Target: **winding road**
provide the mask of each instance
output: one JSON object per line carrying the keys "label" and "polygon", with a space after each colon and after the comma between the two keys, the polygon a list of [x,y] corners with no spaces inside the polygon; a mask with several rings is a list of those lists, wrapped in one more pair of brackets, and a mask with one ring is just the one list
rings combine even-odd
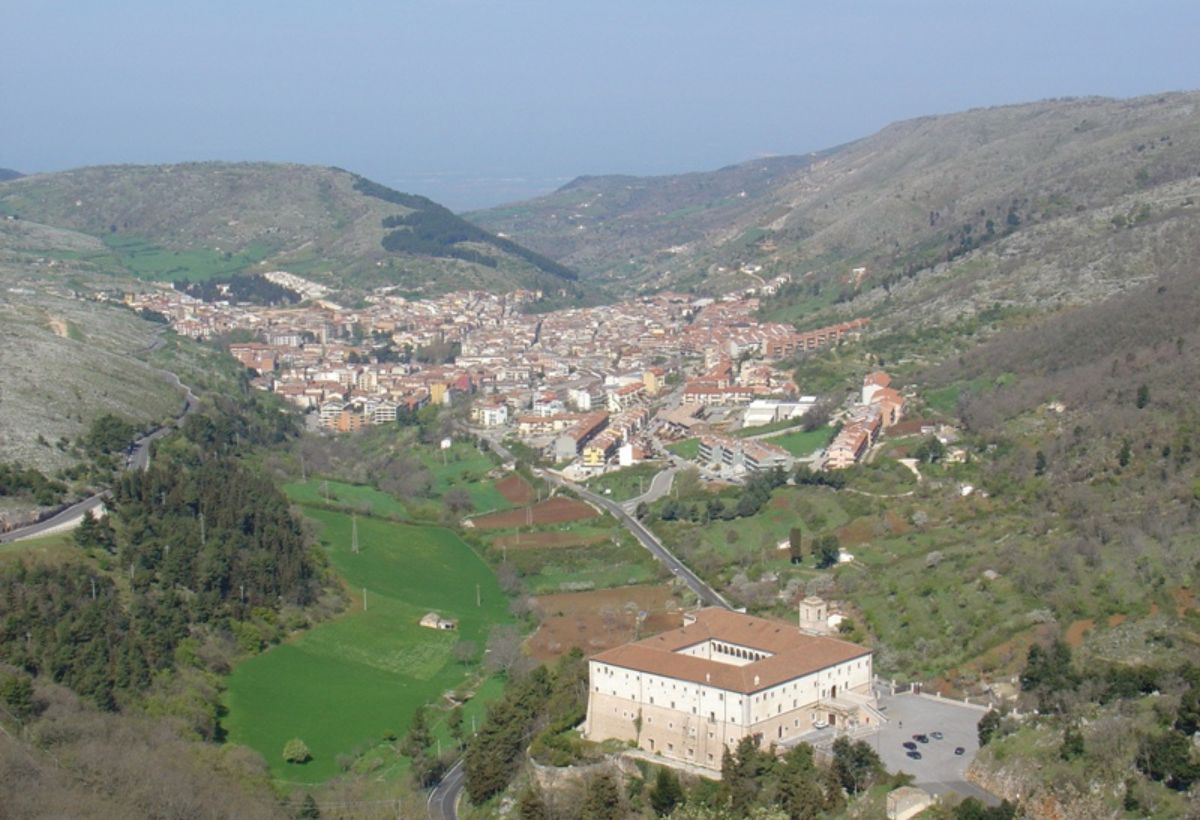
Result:
{"label": "winding road", "polygon": [[[86,498],[39,522],[0,534],[0,545],[69,528],[81,520],[87,512],[101,506],[108,495],[107,490]],[[185,417],[197,409],[199,400],[189,385],[183,384],[176,374],[162,369],[160,374],[184,393],[184,404],[180,413],[173,422],[155,429],[135,440],[127,458],[127,468],[145,471],[149,467],[152,442],[176,429]],[[162,343],[160,336],[147,350],[151,350]]]}
{"label": "winding road", "polygon": [[465,782],[465,772],[461,758],[452,765],[443,778],[431,792],[427,801],[427,811],[429,820],[457,820],[457,802]]}

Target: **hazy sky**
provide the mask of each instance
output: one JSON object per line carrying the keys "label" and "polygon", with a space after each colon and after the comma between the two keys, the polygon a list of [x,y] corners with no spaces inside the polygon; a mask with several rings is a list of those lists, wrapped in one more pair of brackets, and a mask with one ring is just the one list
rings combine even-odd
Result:
{"label": "hazy sky", "polygon": [[337,165],[463,209],[543,193],[580,174],[621,173],[647,174],[709,169],[770,153],[802,153],[862,137],[899,118],[1057,96],[1123,96],[1200,87],[1200,1],[1071,1],[879,0],[867,1],[563,0],[328,0],[194,0],[186,5],[162,0],[0,0],[4,34],[0,54],[0,165],[31,173],[91,164],[260,159]]}

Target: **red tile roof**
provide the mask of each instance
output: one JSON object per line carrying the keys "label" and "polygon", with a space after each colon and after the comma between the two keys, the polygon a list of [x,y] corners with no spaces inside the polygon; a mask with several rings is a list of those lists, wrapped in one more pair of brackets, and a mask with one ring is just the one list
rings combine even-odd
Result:
{"label": "red tile roof", "polygon": [[[644,640],[610,649],[593,656],[592,660],[636,671],[716,686],[725,690],[752,693],[854,659],[871,655],[872,651],[868,648],[833,638],[808,635],[791,625],[716,608],[697,611],[695,623]],[[679,653],[683,649],[711,639],[770,653],[769,657],[740,666]]]}

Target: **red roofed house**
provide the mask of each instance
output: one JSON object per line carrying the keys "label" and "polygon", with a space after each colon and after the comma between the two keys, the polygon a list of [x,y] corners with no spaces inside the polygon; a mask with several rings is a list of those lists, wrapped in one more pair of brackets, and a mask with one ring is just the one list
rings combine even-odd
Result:
{"label": "red roofed house", "polygon": [[724,749],[733,749],[743,736],[758,735],[764,743],[784,744],[825,725],[873,725],[883,721],[871,694],[872,650],[830,637],[807,635],[796,626],[710,607],[699,611],[681,628],[602,652],[589,659],[589,696],[584,736],[593,741],[612,739],[632,742],[645,751],[662,757],[664,763],[680,762],[719,772]]}
{"label": "red roofed house", "polygon": [[880,371],[876,371],[867,375],[864,379],[861,398],[861,403],[865,405],[871,403],[872,396],[880,389],[889,387],[891,383],[891,378],[886,372]]}

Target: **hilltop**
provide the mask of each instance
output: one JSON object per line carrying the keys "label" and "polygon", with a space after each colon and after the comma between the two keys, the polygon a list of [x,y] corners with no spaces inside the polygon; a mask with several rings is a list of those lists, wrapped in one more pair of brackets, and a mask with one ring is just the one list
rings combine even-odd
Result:
{"label": "hilltop", "polygon": [[21,177],[0,184],[0,213],[21,223],[45,226],[33,242],[0,241],[0,251],[61,261],[85,273],[112,274],[159,280],[198,280],[250,271],[287,270],[335,287],[364,288],[393,285],[408,293],[436,292],[467,287],[502,290],[524,287],[572,290],[573,271],[511,241],[477,228],[426,197],[398,192],[341,169],[287,164],[247,163],[198,163],[150,166],[105,166]]}
{"label": "hilltop", "polygon": [[0,182],[18,178],[23,176],[20,172],[7,168],[0,168]]}
{"label": "hilltop", "polygon": [[[892,287],[936,265],[992,251],[1002,279],[988,282],[988,299],[1029,303],[1060,295],[1092,301],[1152,272],[1148,252],[1163,239],[1195,239],[1194,198],[1200,155],[1200,94],[1189,92],[1121,100],[1097,98],[1054,100],[920,118],[897,123],[861,140],[816,155],[759,161],[705,174],[647,178],[606,177],[578,180],[546,197],[468,215],[475,221],[575,266],[590,278],[646,287],[690,287],[714,292],[757,285],[758,278],[789,272],[805,289],[790,301],[801,306],[780,318],[794,318],[879,287]],[[936,286],[941,295],[951,279],[961,292],[984,282],[978,270],[960,266]],[[1069,260],[1079,248],[1089,253],[1084,270]],[[1013,254],[1028,255],[1032,261],[1017,271]]]}

